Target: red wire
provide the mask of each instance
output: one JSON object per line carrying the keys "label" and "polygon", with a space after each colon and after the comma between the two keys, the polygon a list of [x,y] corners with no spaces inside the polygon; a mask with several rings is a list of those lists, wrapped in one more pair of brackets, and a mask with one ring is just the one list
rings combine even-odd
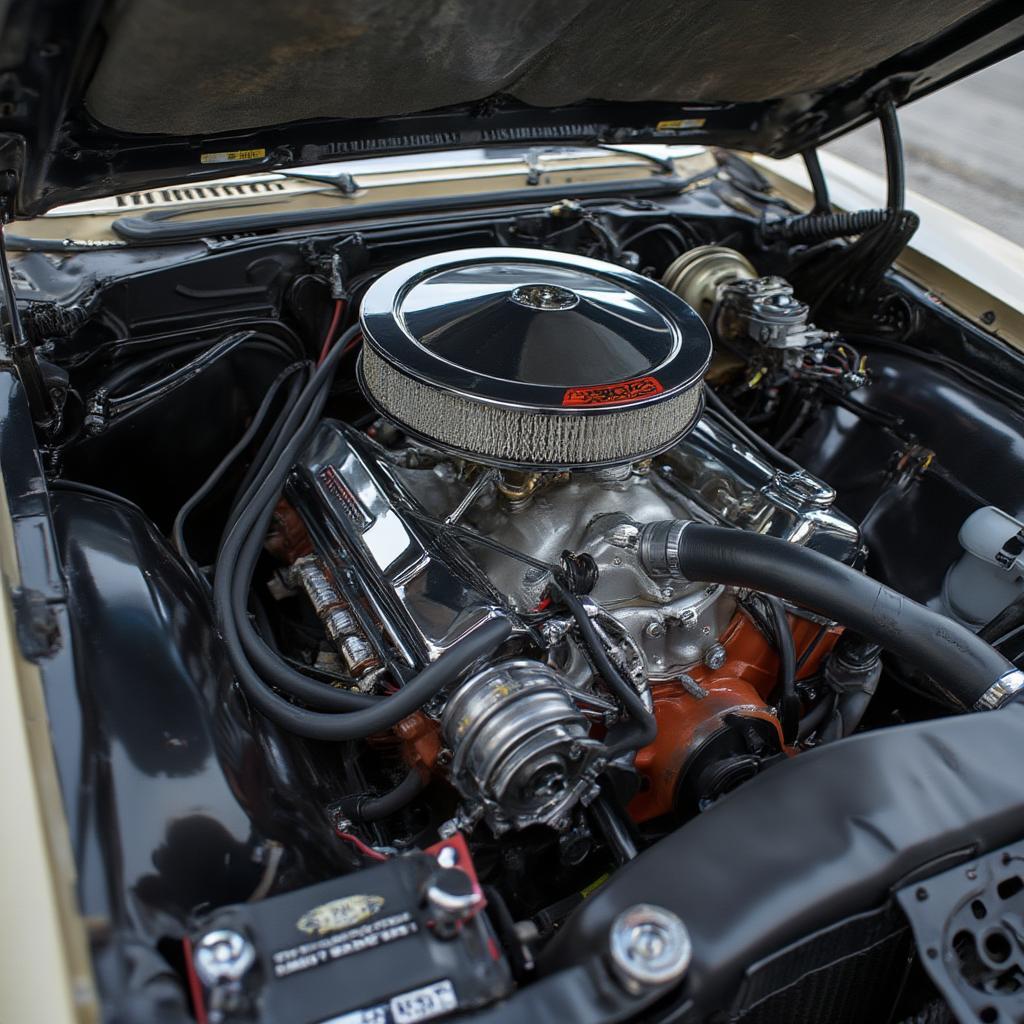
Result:
{"label": "red wire", "polygon": [[318,360],[317,365],[322,364],[330,350],[344,309],[345,303],[343,299],[336,299],[333,315],[325,337],[321,351]]}
{"label": "red wire", "polygon": [[186,936],[182,940],[184,948],[186,970],[189,989],[197,1024],[207,1024],[208,1018],[201,984],[195,970],[193,958],[193,951],[190,939]]}
{"label": "red wire", "polygon": [[380,861],[386,861],[390,858],[369,846],[355,835],[340,830],[336,834],[343,840],[350,843],[354,846],[365,856],[373,860]]}

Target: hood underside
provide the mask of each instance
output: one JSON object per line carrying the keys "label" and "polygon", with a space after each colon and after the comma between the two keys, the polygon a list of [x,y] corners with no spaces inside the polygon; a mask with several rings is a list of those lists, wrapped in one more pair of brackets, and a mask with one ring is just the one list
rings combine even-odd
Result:
{"label": "hood underside", "polygon": [[526,0],[514,5],[477,0],[217,0],[8,0],[0,46],[0,165],[17,176],[15,212],[29,215],[69,200],[224,173],[223,163],[254,170],[378,153],[506,143],[696,141],[786,155],[832,137],[869,118],[883,95],[904,102],[1009,54],[1024,45],[1024,14],[1016,0],[858,0],[840,5],[808,0],[653,0],[627,5],[618,0]]}

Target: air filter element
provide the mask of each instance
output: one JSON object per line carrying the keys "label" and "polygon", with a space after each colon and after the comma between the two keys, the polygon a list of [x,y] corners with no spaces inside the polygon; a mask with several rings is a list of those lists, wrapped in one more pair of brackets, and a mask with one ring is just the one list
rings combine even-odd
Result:
{"label": "air filter element", "polygon": [[562,469],[593,467],[636,461],[666,449],[689,430],[701,412],[703,375],[711,357],[711,341],[702,320],[681,299],[650,279],[608,263],[565,254],[531,249],[487,248],[456,251],[412,261],[383,275],[368,289],[360,311],[365,342],[359,370],[365,395],[386,416],[426,443],[479,462],[521,468]]}

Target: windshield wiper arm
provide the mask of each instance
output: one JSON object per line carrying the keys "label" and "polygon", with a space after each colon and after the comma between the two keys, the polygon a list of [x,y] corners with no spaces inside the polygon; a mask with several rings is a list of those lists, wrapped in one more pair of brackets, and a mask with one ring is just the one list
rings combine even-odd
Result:
{"label": "windshield wiper arm", "polygon": [[674,161],[670,158],[662,158],[649,153],[634,151],[629,149],[608,144],[595,143],[587,147],[533,146],[525,154],[523,159],[532,174],[539,176],[540,170],[538,158],[543,155],[564,154],[567,158],[571,158],[574,150],[578,152],[581,149],[591,148],[626,156],[638,157],[656,165],[665,173],[674,176],[677,172]]}
{"label": "windshield wiper arm", "polygon": [[359,189],[353,176],[346,172],[308,172],[301,169],[295,169],[281,172],[287,177],[323,182],[331,185],[339,192],[344,195],[351,195],[356,193]]}
{"label": "windshield wiper arm", "polygon": [[605,151],[630,156],[639,157],[657,165],[664,173],[676,175],[676,168],[674,160],[670,157],[661,157],[645,152],[599,143],[594,147]]}

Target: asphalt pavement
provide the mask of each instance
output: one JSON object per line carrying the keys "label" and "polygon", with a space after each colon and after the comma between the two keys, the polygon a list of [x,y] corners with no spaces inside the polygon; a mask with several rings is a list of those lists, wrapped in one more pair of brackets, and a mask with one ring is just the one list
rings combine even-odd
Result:
{"label": "asphalt pavement", "polygon": [[[908,187],[919,192],[1019,244],[1024,246],[1024,52],[899,109],[906,158]],[[864,167],[881,171],[884,165],[878,124],[859,129],[825,148]]]}

